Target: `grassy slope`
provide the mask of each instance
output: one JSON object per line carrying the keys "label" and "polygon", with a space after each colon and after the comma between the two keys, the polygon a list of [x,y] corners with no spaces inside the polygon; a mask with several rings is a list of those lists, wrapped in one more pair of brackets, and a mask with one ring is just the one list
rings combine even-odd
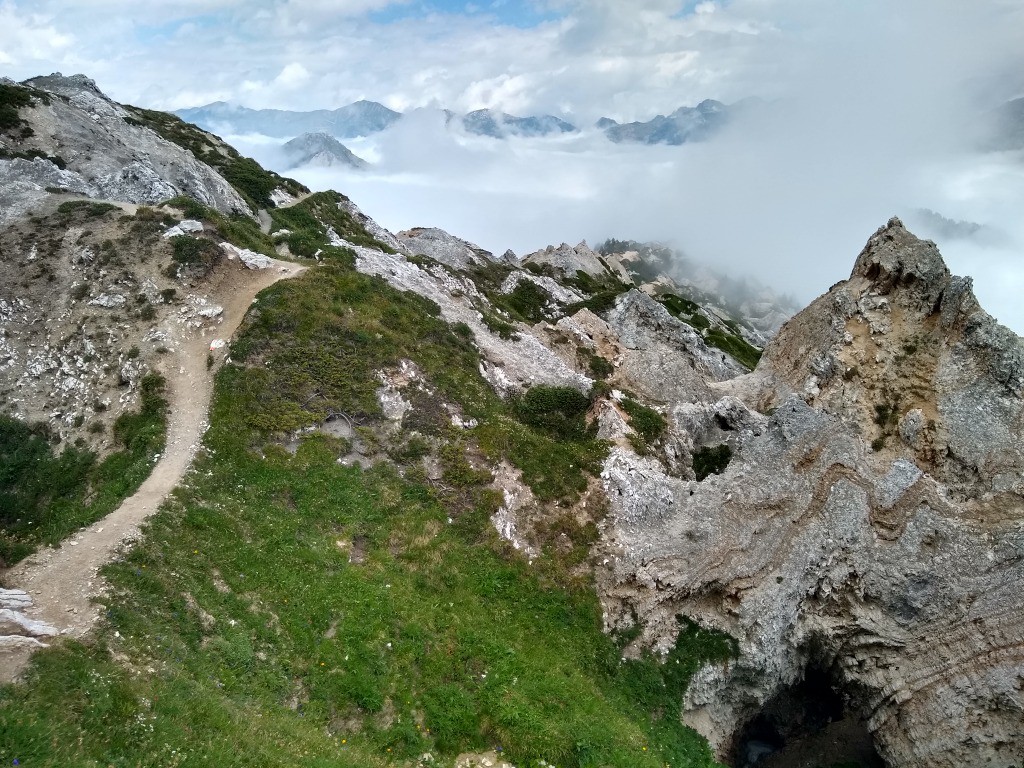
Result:
{"label": "grassy slope", "polygon": [[[73,646],[40,653],[29,684],[0,691],[0,761],[18,759],[22,765],[373,765],[410,762],[429,751],[444,764],[461,750],[500,747],[521,766],[543,759],[562,765],[678,766],[712,764],[705,742],[678,722],[680,694],[700,658],[724,658],[732,651],[724,640],[689,628],[663,666],[650,659],[622,662],[618,645],[600,630],[600,609],[591,586],[568,579],[559,558],[544,555],[531,566],[496,540],[487,519],[497,500],[485,486],[490,475],[470,467],[461,449],[545,464],[531,480],[552,498],[572,497],[584,475],[571,457],[601,448],[587,437],[564,442],[516,420],[514,410],[497,400],[479,377],[474,349],[443,323],[430,303],[344,269],[332,266],[265,291],[233,352],[240,361],[219,374],[207,447],[188,483],[153,521],[146,541],[107,571],[115,592],[108,602],[108,624],[89,646]],[[414,358],[437,389],[484,424],[443,455],[444,481],[431,483],[412,460],[400,472],[386,464],[367,472],[336,463],[341,447],[328,436],[308,437],[294,457],[268,440],[273,432],[318,418],[326,407],[370,418],[375,408],[368,371],[406,356]],[[366,553],[361,563],[348,562],[353,541]]]}

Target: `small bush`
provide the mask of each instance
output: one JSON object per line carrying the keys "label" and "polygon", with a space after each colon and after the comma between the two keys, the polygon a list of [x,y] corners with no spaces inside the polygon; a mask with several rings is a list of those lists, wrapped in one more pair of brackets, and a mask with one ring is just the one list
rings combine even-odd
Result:
{"label": "small bush", "polygon": [[703,447],[693,452],[693,468],[697,480],[701,481],[711,474],[721,474],[729,463],[732,456],[732,451],[728,445],[724,444],[714,447]]}
{"label": "small bush", "polygon": [[196,238],[186,235],[179,235],[171,238],[173,251],[173,258],[178,264],[187,265],[196,265],[201,264],[205,266],[211,265],[219,255],[220,250],[216,244],[204,238]]}
{"label": "small bush", "polygon": [[604,358],[595,354],[591,354],[588,361],[588,368],[595,378],[600,379],[606,379],[614,372],[614,368],[613,364]]}
{"label": "small bush", "polygon": [[519,336],[514,325],[505,321],[493,314],[485,312],[482,315],[483,322],[491,332],[504,339],[514,340],[518,340]]}
{"label": "small bush", "polygon": [[516,401],[514,408],[516,416],[522,423],[540,430],[560,440],[582,440],[587,434],[585,415],[590,405],[590,399],[577,390],[569,387],[556,387],[540,385],[531,388]]}
{"label": "small bush", "polygon": [[667,423],[665,419],[660,413],[633,400],[627,398],[622,403],[624,410],[630,415],[630,426],[648,442],[656,440],[667,430]]}

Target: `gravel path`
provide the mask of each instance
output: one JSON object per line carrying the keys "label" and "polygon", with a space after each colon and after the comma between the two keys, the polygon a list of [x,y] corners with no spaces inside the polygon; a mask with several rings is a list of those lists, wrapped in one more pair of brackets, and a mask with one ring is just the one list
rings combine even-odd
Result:
{"label": "gravel path", "polygon": [[[5,635],[5,621],[15,624],[26,619],[52,626],[61,636],[82,637],[92,628],[99,615],[99,606],[91,601],[106,587],[97,570],[113,559],[120,550],[140,536],[139,525],[155,511],[187,471],[206,429],[214,375],[206,366],[210,343],[215,338],[231,338],[258,292],[281,279],[297,276],[306,268],[275,260],[267,270],[253,271],[240,268],[235,261],[219,272],[205,289],[223,308],[221,324],[198,329],[182,340],[162,371],[166,379],[169,406],[167,444],[148,479],[111,514],[67,539],[57,548],[49,548],[29,557],[4,574],[4,583],[15,591],[7,594],[7,601],[14,607],[22,590],[31,598],[32,606],[0,611],[0,635]],[[0,637],[0,683],[15,680],[40,642],[16,631],[13,636]],[[45,633],[31,632],[37,636],[45,640]],[[0,593],[0,608],[6,596]]]}

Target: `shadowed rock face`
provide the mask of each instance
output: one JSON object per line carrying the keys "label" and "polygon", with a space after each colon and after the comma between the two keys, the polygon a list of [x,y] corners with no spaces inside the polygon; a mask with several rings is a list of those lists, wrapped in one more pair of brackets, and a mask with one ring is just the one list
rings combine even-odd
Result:
{"label": "shadowed rock face", "polygon": [[740,643],[740,657],[728,666],[703,669],[687,691],[688,720],[726,756],[738,731],[774,696],[800,679],[808,666],[829,670],[869,725],[882,756],[893,766],[1019,765],[1024,746],[1024,459],[1016,439],[1024,413],[1024,344],[980,309],[966,279],[951,276],[933,243],[916,239],[895,218],[875,234],[857,259],[852,275],[784,325],[753,374],[709,387],[740,397],[716,403],[675,409],[673,426],[696,444],[710,440],[729,443],[735,456],[724,472],[699,482],[669,477],[657,463],[615,448],[605,465],[604,482],[613,509],[602,543],[607,564],[598,576],[609,626],[631,623],[633,612],[645,626],[642,642],[664,649],[673,643],[679,612],[731,633]]}

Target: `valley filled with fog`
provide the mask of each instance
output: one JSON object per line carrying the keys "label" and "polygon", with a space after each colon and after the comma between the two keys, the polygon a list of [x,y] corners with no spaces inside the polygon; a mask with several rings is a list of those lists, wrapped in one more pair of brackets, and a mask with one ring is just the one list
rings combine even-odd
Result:
{"label": "valley filled with fog", "polygon": [[494,139],[447,127],[441,113],[425,110],[407,116],[383,132],[344,142],[355,154],[371,163],[367,170],[313,166],[289,168],[280,148],[284,140],[256,135],[226,136],[240,151],[317,189],[339,188],[393,232],[419,226],[441,227],[498,254],[510,247],[520,256],[550,244],[587,239],[592,245],[609,238],[666,241],[688,257],[733,275],[753,278],[804,303],[844,277],[867,237],[890,217],[898,214],[913,231],[938,243],[953,272],[973,276],[979,301],[1001,321],[1019,332],[1024,328],[1024,311],[1017,299],[1024,282],[1019,263],[1024,250],[1024,157],[1019,151],[981,152],[982,131],[939,134],[915,123],[897,131],[843,114],[829,113],[830,105],[812,104],[814,112],[782,102],[763,106],[709,140],[680,146],[613,143],[595,128],[558,136]]}

